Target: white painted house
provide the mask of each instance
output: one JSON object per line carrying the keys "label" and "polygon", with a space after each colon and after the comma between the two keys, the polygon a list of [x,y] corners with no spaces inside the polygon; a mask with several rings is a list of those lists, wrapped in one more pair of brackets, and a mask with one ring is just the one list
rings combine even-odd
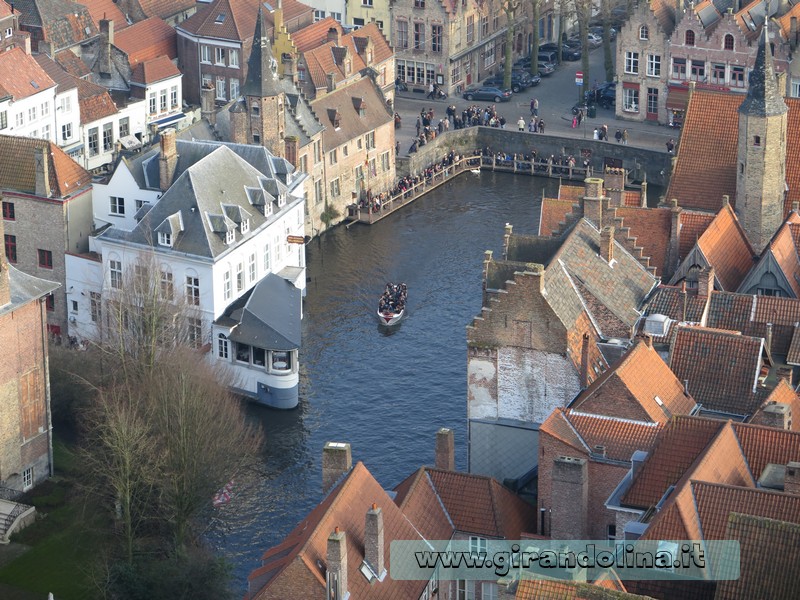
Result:
{"label": "white painted house", "polygon": [[39,65],[34,58],[22,48],[16,47],[4,52],[0,52],[0,134],[41,138],[56,142],[54,113],[55,109],[56,85],[52,79]]}
{"label": "white painted house", "polygon": [[121,160],[107,184],[98,184],[93,199],[94,222],[99,232],[90,242],[90,255],[67,255],[67,289],[78,308],[70,320],[69,334],[79,339],[98,339],[102,334],[103,302],[115,298],[127,277],[143,259],[159,267],[162,286],[178,302],[185,302],[190,308],[188,328],[196,345],[209,350],[209,361],[226,364],[235,375],[237,391],[261,403],[280,408],[293,408],[298,402],[300,323],[305,282],[304,245],[288,243],[304,234],[304,174],[296,172],[290,163],[257,146],[176,140],[174,129],[162,131],[161,147],[132,160]]}
{"label": "white painted house", "polygon": [[55,141],[70,157],[81,156],[83,145],[81,138],[79,97],[78,92],[78,78],[69,74],[49,56],[43,52],[33,57],[39,65],[56,84],[55,99],[55,108],[53,112],[54,121]]}

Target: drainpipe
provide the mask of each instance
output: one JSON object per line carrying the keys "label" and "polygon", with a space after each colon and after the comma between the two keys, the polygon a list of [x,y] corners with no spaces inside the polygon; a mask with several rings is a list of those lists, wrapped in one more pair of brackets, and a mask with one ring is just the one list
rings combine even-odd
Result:
{"label": "drainpipe", "polygon": [[54,464],[53,441],[50,394],[49,369],[49,363],[47,347],[46,326],[46,318],[45,301],[40,298],[40,313],[42,321],[41,334],[43,347],[42,348],[44,372],[44,386],[46,402],[46,422],[48,441],[49,477],[54,477]]}

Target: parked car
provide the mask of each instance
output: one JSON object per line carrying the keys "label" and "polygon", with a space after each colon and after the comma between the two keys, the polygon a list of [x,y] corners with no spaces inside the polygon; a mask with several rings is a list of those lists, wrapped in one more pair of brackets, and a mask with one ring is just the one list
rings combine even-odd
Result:
{"label": "parked car", "polygon": [[[602,40],[604,33],[604,28],[601,22],[598,22],[598,24],[591,26],[589,30],[593,34],[597,36]],[[613,27],[609,27],[609,32],[610,40],[613,41],[616,39],[617,33],[617,29]]]}
{"label": "parked car", "polygon": [[616,94],[616,83],[613,82],[600,84],[596,90],[590,90],[585,93],[585,99],[587,104],[596,104],[603,108],[607,109],[615,106]]}
{"label": "parked car", "polygon": [[[581,59],[581,51],[570,47],[562,43],[561,50],[561,59],[567,61],[576,61]],[[554,43],[547,43],[539,47],[540,57],[542,52],[558,52],[558,46]]]}
{"label": "parked car", "polygon": [[540,50],[537,55],[538,62],[540,63],[557,64],[558,60],[558,53],[554,50]]}
{"label": "parked car", "polygon": [[602,45],[602,36],[591,32],[589,32],[587,36],[589,48],[596,48]]}
{"label": "parked car", "polygon": [[[532,85],[529,77],[524,77],[518,74],[512,72],[511,83],[510,88],[513,93],[518,93],[523,90]],[[503,73],[501,73],[487,78],[481,83],[485,86],[502,88],[504,83],[504,77]]]}
{"label": "parked car", "polygon": [[[555,65],[546,61],[538,60],[537,62],[539,78],[544,77],[552,74],[555,70]],[[531,56],[518,59],[514,64],[514,70],[522,70],[530,72],[531,62]]]}
{"label": "parked car", "polygon": [[544,62],[540,61],[538,64],[538,68],[539,76],[542,77],[552,74],[555,70],[555,65],[548,62]]}
{"label": "parked car", "polygon": [[497,103],[510,101],[512,96],[512,91],[508,89],[504,90],[497,87],[481,86],[481,87],[466,90],[463,94],[464,99],[469,101],[476,100],[486,100],[493,101]]}

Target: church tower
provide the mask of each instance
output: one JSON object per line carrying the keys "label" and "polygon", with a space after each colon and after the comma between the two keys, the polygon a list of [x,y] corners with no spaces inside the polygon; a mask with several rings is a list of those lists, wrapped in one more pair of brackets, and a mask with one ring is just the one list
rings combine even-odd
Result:
{"label": "church tower", "polygon": [[270,42],[267,36],[263,18],[263,9],[260,4],[255,29],[252,48],[248,61],[247,75],[243,88],[247,116],[245,120],[248,126],[247,138],[248,143],[264,145],[274,156],[285,157],[285,112],[286,98],[278,72],[277,62],[273,56]]}
{"label": "church tower", "polygon": [[781,225],[784,217],[785,173],[788,108],[784,101],[777,84],[767,30],[766,22],[762,28],[756,61],[749,78],[749,88],[746,97],[739,108],[736,213],[754,249],[760,253]]}

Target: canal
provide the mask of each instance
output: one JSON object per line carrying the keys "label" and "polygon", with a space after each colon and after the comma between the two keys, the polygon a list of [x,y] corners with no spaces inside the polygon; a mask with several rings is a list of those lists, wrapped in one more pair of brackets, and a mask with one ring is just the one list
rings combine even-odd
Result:
{"label": "canal", "polygon": [[[217,552],[232,561],[237,592],[245,590],[247,577],[265,550],[277,544],[321,499],[321,450],[326,441],[350,442],[354,461],[363,461],[384,488],[392,488],[421,465],[433,464],[435,431],[441,426],[455,429],[457,469],[466,469],[466,326],[481,309],[482,254],[488,249],[500,253],[504,224],[510,222],[518,233],[534,233],[543,189],[554,195],[558,181],[485,172],[478,175],[467,173],[372,226],[339,227],[307,245],[308,292],[304,311],[300,407],[286,413],[251,406],[248,414],[265,431],[266,445],[261,462],[236,478],[231,503],[216,509],[206,537]],[[375,313],[379,296],[387,281],[406,282],[409,290],[408,316],[390,335],[379,329]]]}

